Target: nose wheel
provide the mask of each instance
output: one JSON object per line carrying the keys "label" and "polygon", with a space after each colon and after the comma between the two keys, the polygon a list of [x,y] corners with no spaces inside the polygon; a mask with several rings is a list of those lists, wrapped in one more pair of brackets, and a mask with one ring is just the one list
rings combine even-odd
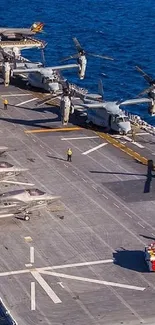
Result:
{"label": "nose wheel", "polygon": [[25,217],[23,218],[25,221],[29,221],[30,220],[30,216],[27,214],[23,216]]}

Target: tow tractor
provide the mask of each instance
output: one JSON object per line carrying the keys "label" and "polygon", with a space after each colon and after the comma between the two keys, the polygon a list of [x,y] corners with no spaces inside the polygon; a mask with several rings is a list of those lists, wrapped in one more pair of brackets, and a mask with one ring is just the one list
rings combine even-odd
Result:
{"label": "tow tractor", "polygon": [[155,272],[155,242],[154,242],[148,246],[145,247],[145,250],[144,255],[145,261],[148,267],[150,272]]}

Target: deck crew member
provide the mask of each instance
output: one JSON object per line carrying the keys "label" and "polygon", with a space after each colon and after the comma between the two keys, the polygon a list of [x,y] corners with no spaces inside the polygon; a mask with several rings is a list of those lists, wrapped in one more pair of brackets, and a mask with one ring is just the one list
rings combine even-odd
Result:
{"label": "deck crew member", "polygon": [[68,148],[67,153],[67,161],[71,162],[72,160],[72,149],[70,148]]}
{"label": "deck crew member", "polygon": [[135,142],[135,136],[136,132],[135,134],[135,129],[132,128],[132,141]]}
{"label": "deck crew member", "polygon": [[7,109],[8,101],[7,99],[4,99],[3,103],[4,105],[4,110],[6,110]]}

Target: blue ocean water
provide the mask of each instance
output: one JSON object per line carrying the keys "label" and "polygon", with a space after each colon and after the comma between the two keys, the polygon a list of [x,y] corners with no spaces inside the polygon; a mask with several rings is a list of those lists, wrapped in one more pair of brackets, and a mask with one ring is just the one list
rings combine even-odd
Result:
{"label": "blue ocean water", "polygon": [[[102,72],[108,76],[103,79],[106,100],[117,100],[133,98],[142,90],[148,86],[146,82],[135,69],[135,65],[140,65],[149,74],[155,77],[155,58],[154,54],[155,50],[154,40],[155,22],[155,0],[60,0],[35,0],[31,1],[27,0],[0,0],[0,25],[11,27],[28,27],[35,21],[41,21],[45,23],[45,32],[38,37],[45,40],[48,44],[45,52],[47,65],[54,65],[59,63],[60,59],[71,54],[75,53],[74,45],[72,41],[72,37],[77,37],[85,50],[96,53],[111,56],[116,60],[112,61],[103,60],[98,58],[88,57],[88,64],[86,77],[84,81],[79,81],[74,71],[65,73],[69,80],[76,82],[81,86],[87,88],[92,92],[97,92],[97,84]],[[132,106],[129,110],[137,114],[155,126],[155,117],[148,117],[146,106]],[[40,59],[40,53],[36,50],[31,50],[25,54],[32,60],[36,61]]]}

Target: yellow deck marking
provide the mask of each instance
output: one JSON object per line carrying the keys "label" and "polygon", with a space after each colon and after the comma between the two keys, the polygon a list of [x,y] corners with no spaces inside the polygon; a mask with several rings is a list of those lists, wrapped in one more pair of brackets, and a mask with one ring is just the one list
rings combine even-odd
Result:
{"label": "yellow deck marking", "polygon": [[101,132],[95,132],[96,134],[105,140],[109,143],[118,148],[122,151],[124,152],[135,159],[136,160],[140,162],[145,165],[149,164],[148,163],[148,159],[142,156],[138,153],[131,149],[125,145],[121,143],[117,140],[113,138],[109,135]]}
{"label": "yellow deck marking", "polygon": [[23,131],[26,133],[36,133],[51,132],[55,132],[68,131],[66,132],[71,131],[75,131],[83,129],[80,127],[67,127],[69,128],[65,127],[67,128],[57,128],[49,129],[51,128],[47,129],[43,129],[29,130]]}
{"label": "yellow deck marking", "polygon": [[27,243],[28,242],[32,242],[33,241],[31,237],[29,236],[25,237],[24,238]]}

